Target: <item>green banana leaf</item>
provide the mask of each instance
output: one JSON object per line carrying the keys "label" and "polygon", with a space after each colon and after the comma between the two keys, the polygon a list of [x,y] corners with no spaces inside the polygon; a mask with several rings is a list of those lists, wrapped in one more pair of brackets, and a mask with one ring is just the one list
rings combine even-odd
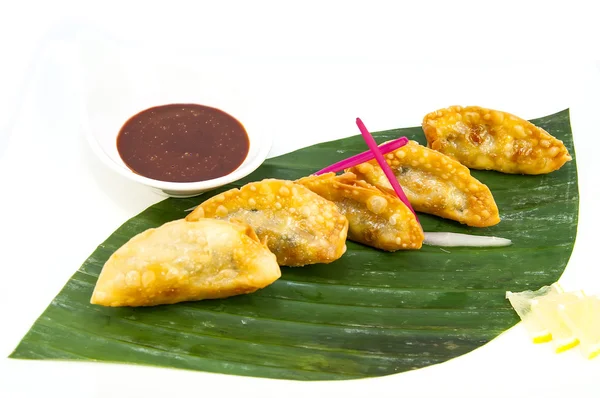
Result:
{"label": "green banana leaf", "polygon": [[[187,210],[218,192],[264,178],[297,179],[341,159],[365,150],[366,146],[360,136],[319,144],[268,160],[255,172],[243,180],[213,192],[189,199],[168,199],[154,205],[121,226],[90,256],[38,319],[12,354],[12,358],[121,362],[271,378],[306,380],[352,379],[392,374],[437,364],[467,353],[485,344],[519,321],[505,297],[505,292],[537,288],[557,281],[564,270],[573,249],[578,219],[578,188],[576,164],[568,110],[532,121],[563,141],[575,159],[556,172],[539,176],[521,176],[474,170],[474,176],[489,186],[499,207],[502,220],[497,226],[482,229],[470,228],[448,220],[421,214],[420,219],[425,231],[450,231],[512,238],[513,246],[498,248],[445,248],[424,246],[422,250],[388,253],[350,242],[344,256],[334,263],[283,269],[281,278],[269,287],[252,294],[223,299],[144,308],[106,308],[89,304],[90,297],[103,264],[116,249],[139,232],[185,216]],[[425,143],[421,127],[414,127],[374,133],[378,143],[403,136]]]}

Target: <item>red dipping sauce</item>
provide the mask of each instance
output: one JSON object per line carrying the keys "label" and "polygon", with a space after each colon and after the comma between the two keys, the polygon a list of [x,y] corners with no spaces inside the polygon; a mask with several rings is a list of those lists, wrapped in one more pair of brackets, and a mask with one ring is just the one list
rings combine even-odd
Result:
{"label": "red dipping sauce", "polygon": [[133,116],[123,125],[117,137],[117,148],[120,156],[126,165],[134,172],[145,177],[168,182],[194,182],[208,180],[228,175],[239,167],[247,157],[249,150],[249,138],[243,125],[230,115],[218,109],[196,104],[170,104],[147,109]]}

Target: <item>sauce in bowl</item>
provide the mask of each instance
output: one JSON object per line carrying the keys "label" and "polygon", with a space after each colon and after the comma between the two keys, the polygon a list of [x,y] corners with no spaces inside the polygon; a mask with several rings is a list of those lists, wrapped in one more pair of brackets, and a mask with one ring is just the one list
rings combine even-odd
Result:
{"label": "sauce in bowl", "polygon": [[196,104],[170,104],[155,107],[145,110],[131,117],[122,127],[117,137],[117,148],[120,156],[126,165],[137,174],[156,180],[171,182],[193,182],[209,180],[227,175],[236,170],[245,160],[249,151],[249,137],[242,124],[230,115],[218,109]]}

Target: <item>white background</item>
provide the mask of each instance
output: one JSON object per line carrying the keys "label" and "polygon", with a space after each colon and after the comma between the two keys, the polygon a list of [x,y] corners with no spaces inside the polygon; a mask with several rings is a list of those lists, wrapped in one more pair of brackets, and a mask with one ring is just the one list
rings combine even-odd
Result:
{"label": "white background", "polygon": [[562,280],[563,286],[600,293],[595,231],[600,219],[597,208],[600,201],[599,166],[600,62],[599,27],[590,2],[448,2],[227,2],[109,2],[54,1],[2,1],[0,24],[0,207],[3,211],[1,235],[0,397],[43,396],[79,397],[184,395],[302,396],[311,395],[382,396],[598,396],[597,378],[600,360],[583,361],[575,350],[561,355],[552,354],[549,346],[530,344],[520,324],[474,352],[441,365],[389,377],[340,383],[299,383],[120,365],[19,361],[6,359],[27,330],[81,263],[119,225],[161,197],[110,172],[96,160],[83,139],[77,117],[77,89],[71,77],[69,44],[76,30],[87,29],[108,32],[117,38],[176,46],[203,55],[227,55],[242,63],[246,57],[268,57],[283,65],[275,80],[257,68],[255,78],[245,86],[257,102],[272,112],[262,123],[276,133],[272,156],[321,141],[356,134],[353,118],[360,116],[371,130],[418,125],[426,112],[453,104],[475,104],[505,110],[528,119],[571,108],[581,195],[579,228],[575,250]]}

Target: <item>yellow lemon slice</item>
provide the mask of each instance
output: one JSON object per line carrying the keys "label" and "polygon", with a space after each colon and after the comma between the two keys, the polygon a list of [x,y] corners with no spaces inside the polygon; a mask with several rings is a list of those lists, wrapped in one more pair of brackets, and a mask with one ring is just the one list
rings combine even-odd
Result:
{"label": "yellow lemon slice", "polygon": [[532,300],[538,300],[544,297],[552,297],[559,294],[564,290],[556,283],[550,286],[545,286],[535,291],[528,290],[521,292],[507,292],[506,297],[509,301],[511,305],[522,321],[529,335],[534,343],[544,343],[552,340],[552,332],[546,325],[539,312],[532,312]]}
{"label": "yellow lemon slice", "polygon": [[562,293],[535,298],[531,300],[531,311],[540,320],[542,324],[552,335],[552,343],[556,352],[560,353],[577,346],[580,342],[574,330],[564,320],[559,314],[559,308],[563,308],[579,301],[583,295],[579,292],[572,292],[566,293]]}
{"label": "yellow lemon slice", "polygon": [[558,312],[559,316],[563,321],[574,333],[580,342],[580,350],[583,356],[589,359],[592,359],[600,354],[600,298],[596,296],[583,296],[578,300],[558,305]]}

